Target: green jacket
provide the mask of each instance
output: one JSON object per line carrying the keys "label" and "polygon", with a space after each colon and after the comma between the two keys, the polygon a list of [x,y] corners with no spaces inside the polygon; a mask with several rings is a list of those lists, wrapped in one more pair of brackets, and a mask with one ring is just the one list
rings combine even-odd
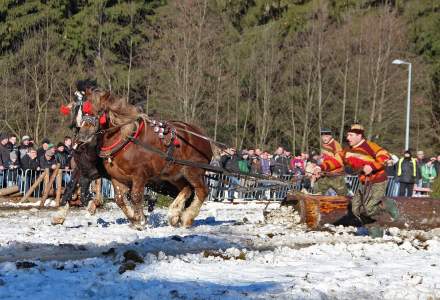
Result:
{"label": "green jacket", "polygon": [[429,178],[434,177],[434,179],[437,175],[436,169],[435,169],[434,165],[431,165],[430,167],[426,164],[424,164],[421,168],[422,181],[425,183],[433,182],[431,181],[434,180]]}
{"label": "green jacket", "polygon": [[239,168],[240,172],[244,173],[248,173],[250,172],[249,167],[248,161],[246,160],[239,160],[238,163]]}

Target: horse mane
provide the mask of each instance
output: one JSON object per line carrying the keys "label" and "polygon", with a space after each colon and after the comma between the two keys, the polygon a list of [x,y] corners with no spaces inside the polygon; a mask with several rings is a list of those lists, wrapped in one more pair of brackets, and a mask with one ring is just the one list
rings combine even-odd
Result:
{"label": "horse mane", "polygon": [[100,95],[99,104],[100,108],[107,111],[110,121],[113,126],[121,126],[121,134],[122,138],[125,138],[133,133],[135,126],[140,126],[135,122],[141,118],[146,122],[150,121],[147,115],[143,113],[135,106],[129,103],[125,97],[117,97],[109,92],[106,92]]}

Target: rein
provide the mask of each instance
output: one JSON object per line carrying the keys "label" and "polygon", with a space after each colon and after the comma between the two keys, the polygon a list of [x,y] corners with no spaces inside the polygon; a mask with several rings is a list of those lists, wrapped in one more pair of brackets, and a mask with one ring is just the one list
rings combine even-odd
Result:
{"label": "rein", "polygon": [[129,136],[128,139],[135,144],[143,148],[148,151],[152,152],[158,155],[166,160],[176,164],[198,168],[217,173],[223,174],[227,176],[245,176],[265,180],[269,182],[286,185],[289,185],[290,183],[275,177],[271,176],[266,176],[258,174],[254,174],[250,175],[246,173],[231,172],[224,168],[220,167],[214,166],[210,164],[192,161],[176,159],[171,156],[167,153],[155,147],[149,145],[137,139],[132,136]]}
{"label": "rein", "polygon": [[[226,144],[216,141],[213,139],[204,135],[197,133],[193,131],[181,128],[176,128],[175,126],[176,131],[186,132],[190,134],[198,137],[208,141],[221,147],[225,148],[229,147]],[[94,135],[98,135],[107,133],[115,131],[119,129],[124,126],[128,125],[136,121],[137,120],[131,120],[129,121],[110,128],[98,130]],[[144,121],[149,123],[153,123],[151,120],[142,118]],[[90,123],[95,124],[96,124],[96,120],[95,120]],[[96,119],[98,118],[96,117],[92,117]],[[90,117],[87,119],[91,119]]]}
{"label": "rein", "polygon": [[176,131],[181,131],[189,133],[193,135],[201,138],[215,144],[223,147],[225,148],[229,147],[225,144],[220,142],[218,142],[214,140],[213,139],[201,134],[194,132],[193,131],[181,128],[176,128]]}

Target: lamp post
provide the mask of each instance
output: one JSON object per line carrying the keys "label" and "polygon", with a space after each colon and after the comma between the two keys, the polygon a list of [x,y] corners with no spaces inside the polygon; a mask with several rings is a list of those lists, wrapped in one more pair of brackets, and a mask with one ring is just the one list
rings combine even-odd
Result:
{"label": "lamp post", "polygon": [[398,64],[396,65],[404,64],[409,66],[408,73],[407,103],[406,123],[405,142],[405,150],[409,150],[409,138],[410,118],[410,114],[411,94],[411,78],[412,64],[408,62],[402,60],[396,59],[397,60],[393,60],[392,64]]}

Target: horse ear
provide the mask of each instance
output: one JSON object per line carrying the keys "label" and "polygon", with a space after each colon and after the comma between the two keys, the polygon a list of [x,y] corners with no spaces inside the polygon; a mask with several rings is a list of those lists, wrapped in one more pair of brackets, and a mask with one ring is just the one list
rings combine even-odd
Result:
{"label": "horse ear", "polygon": [[92,89],[90,87],[86,87],[85,90],[85,95],[87,96],[92,94]]}

